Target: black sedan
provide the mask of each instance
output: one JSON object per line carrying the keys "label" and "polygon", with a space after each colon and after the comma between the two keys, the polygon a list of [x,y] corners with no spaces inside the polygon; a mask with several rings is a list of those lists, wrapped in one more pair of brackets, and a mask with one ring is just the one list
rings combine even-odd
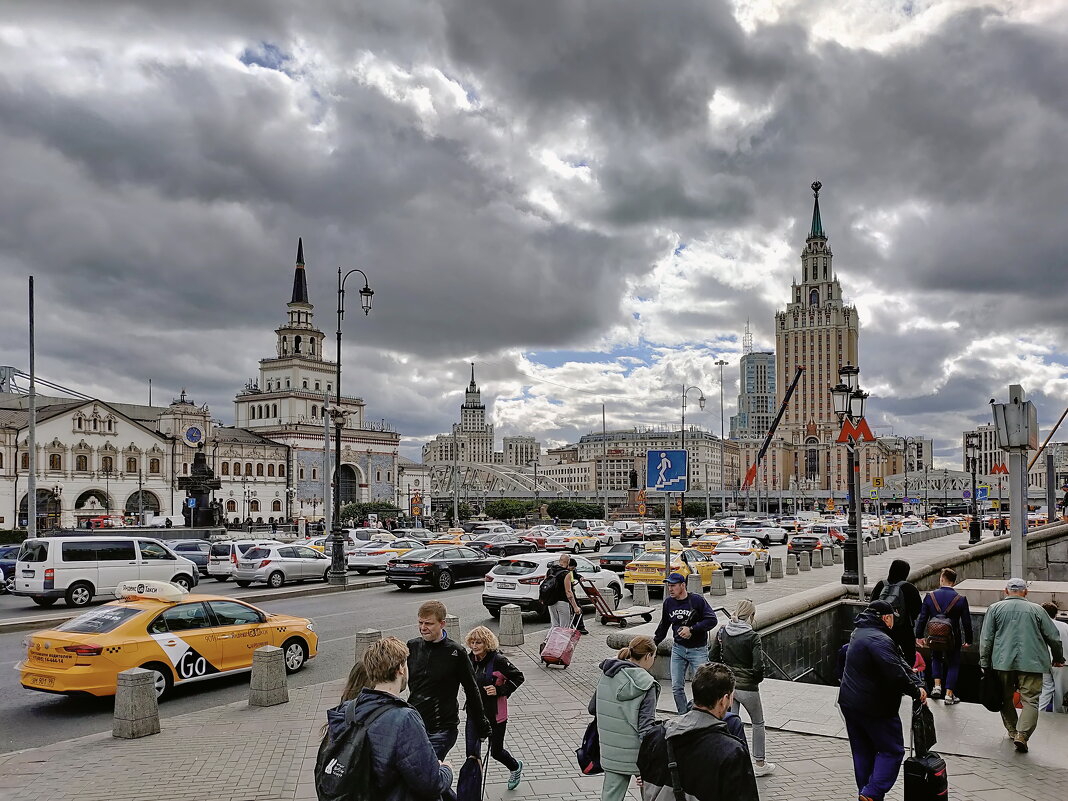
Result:
{"label": "black sedan", "polygon": [[629,542],[614,545],[599,554],[599,564],[602,569],[623,573],[627,564],[635,559],[638,554],[645,550],[641,543]]}
{"label": "black sedan", "polygon": [[443,591],[448,589],[458,582],[483,581],[486,574],[497,562],[496,558],[469,547],[445,546],[437,546],[410,551],[387,563],[386,582],[406,590],[417,584],[429,585]]}
{"label": "black sedan", "polygon": [[211,547],[211,543],[205,540],[172,540],[167,543],[177,554],[194,562],[202,576],[208,576],[208,558]]}
{"label": "black sedan", "polygon": [[538,550],[536,544],[505,534],[489,534],[468,542],[467,545],[482,551],[487,554],[501,557],[534,552]]}

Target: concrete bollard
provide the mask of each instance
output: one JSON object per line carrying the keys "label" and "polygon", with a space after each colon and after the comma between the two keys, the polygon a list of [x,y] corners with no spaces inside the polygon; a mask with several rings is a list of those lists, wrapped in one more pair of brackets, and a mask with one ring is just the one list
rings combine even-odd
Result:
{"label": "concrete bollard", "polygon": [[741,566],[734,566],[732,570],[732,589],[746,589],[747,587],[745,568]]}
{"label": "concrete bollard", "polygon": [[632,590],[632,598],[634,606],[649,606],[650,602],[649,587],[647,583],[640,582],[633,585]]}
{"label": "concrete bollard", "polygon": [[786,575],[796,575],[799,571],[799,560],[797,554],[789,553],[786,558]]}
{"label": "concrete bollard", "polygon": [[892,550],[901,548],[900,537],[897,535],[892,535],[889,539],[889,548]]}
{"label": "concrete bollard", "polygon": [[843,564],[843,550],[841,546],[835,545],[832,549],[832,564]]}
{"label": "concrete bollard", "polygon": [[686,585],[688,593],[693,593],[697,595],[703,595],[703,584],[700,574],[695,572],[687,576]]}
{"label": "concrete bollard", "polygon": [[811,557],[809,551],[805,551],[799,554],[799,570],[802,572],[807,572],[811,570]]}
{"label": "concrete bollard", "polygon": [[[519,646],[524,644],[524,633],[521,608],[514,604],[505,604],[500,611],[500,616],[498,636],[499,641],[502,646]],[[606,597],[614,599],[614,593],[608,593]]]}
{"label": "concrete bollard", "polygon": [[821,548],[819,551],[812,551],[810,561],[812,569],[820,569],[823,565],[821,554],[824,549]]}
{"label": "concrete bollard", "polygon": [[780,579],[784,577],[784,561],[783,557],[775,557],[772,559],[770,577],[773,579]]}
{"label": "concrete bollard", "polygon": [[276,646],[262,646],[253,651],[253,662],[250,683],[249,706],[266,707],[289,702],[287,678],[283,650]]}
{"label": "concrete bollard", "polygon": [[822,549],[821,553],[822,563],[823,566],[831,566],[834,564],[833,557],[833,545],[832,548],[826,548]]}
{"label": "concrete bollard", "polygon": [[134,739],[159,733],[161,729],[155,685],[155,671],[138,668],[132,668],[118,673],[114,710],[113,729],[113,736],[117,738]]}
{"label": "concrete bollard", "polygon": [[354,656],[355,662],[360,662],[370,645],[382,639],[382,634],[380,630],[372,629],[364,629],[356,632],[355,639],[355,651]]}
{"label": "concrete bollard", "polygon": [[444,626],[450,638],[459,643],[463,643],[464,639],[464,634],[461,630],[459,617],[455,615],[446,614],[444,622]]}
{"label": "concrete bollard", "polygon": [[713,572],[711,582],[710,596],[725,596],[727,592],[724,570],[720,569]]}
{"label": "concrete bollard", "polygon": [[888,538],[880,538],[878,541],[879,544],[878,551],[879,554],[886,553],[888,549]]}
{"label": "concrete bollard", "polygon": [[866,557],[870,557],[872,554],[871,542],[865,541],[862,546],[863,554]]}
{"label": "concrete bollard", "polygon": [[609,608],[614,611],[620,608],[620,603],[621,599],[617,599],[615,592],[611,591],[602,592],[602,597]]}
{"label": "concrete bollard", "polygon": [[761,583],[768,583],[768,578],[767,569],[763,560],[759,560],[755,563],[754,570],[754,583],[758,584]]}
{"label": "concrete bollard", "polygon": [[906,547],[911,544],[910,534],[907,532],[902,532],[900,536],[901,547]]}

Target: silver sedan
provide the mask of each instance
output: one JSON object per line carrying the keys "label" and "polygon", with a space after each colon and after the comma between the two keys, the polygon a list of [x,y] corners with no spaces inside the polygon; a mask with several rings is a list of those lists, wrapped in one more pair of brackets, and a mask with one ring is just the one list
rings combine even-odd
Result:
{"label": "silver sedan", "polygon": [[304,545],[277,545],[275,546],[261,546],[250,550],[240,557],[234,576],[238,587],[246,587],[256,582],[265,582],[268,586],[277,588],[288,582],[310,580],[326,580],[331,561],[325,554]]}

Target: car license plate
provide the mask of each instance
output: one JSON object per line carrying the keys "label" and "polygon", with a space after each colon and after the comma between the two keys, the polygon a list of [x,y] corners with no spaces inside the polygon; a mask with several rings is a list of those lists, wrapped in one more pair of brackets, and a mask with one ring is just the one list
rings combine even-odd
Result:
{"label": "car license plate", "polygon": [[36,573],[32,570],[22,570],[22,577],[27,578],[33,578]]}
{"label": "car license plate", "polygon": [[255,564],[252,562],[243,562],[239,563],[239,568],[250,569],[255,568]]}
{"label": "car license plate", "polygon": [[498,581],[496,585],[497,589],[508,590],[514,590],[517,586],[517,584],[513,582],[502,582]]}
{"label": "car license plate", "polygon": [[38,675],[34,674],[29,674],[23,679],[23,683],[30,686],[48,688],[54,688],[55,678],[51,676]]}

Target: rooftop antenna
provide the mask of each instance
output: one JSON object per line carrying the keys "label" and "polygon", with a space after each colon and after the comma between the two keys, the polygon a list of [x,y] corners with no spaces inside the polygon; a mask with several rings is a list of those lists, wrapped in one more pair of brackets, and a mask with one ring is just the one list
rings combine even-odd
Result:
{"label": "rooftop antenna", "polygon": [[742,345],[743,355],[750,355],[753,351],[753,339],[750,327],[750,322],[748,318],[747,319],[743,336],[743,341]]}

